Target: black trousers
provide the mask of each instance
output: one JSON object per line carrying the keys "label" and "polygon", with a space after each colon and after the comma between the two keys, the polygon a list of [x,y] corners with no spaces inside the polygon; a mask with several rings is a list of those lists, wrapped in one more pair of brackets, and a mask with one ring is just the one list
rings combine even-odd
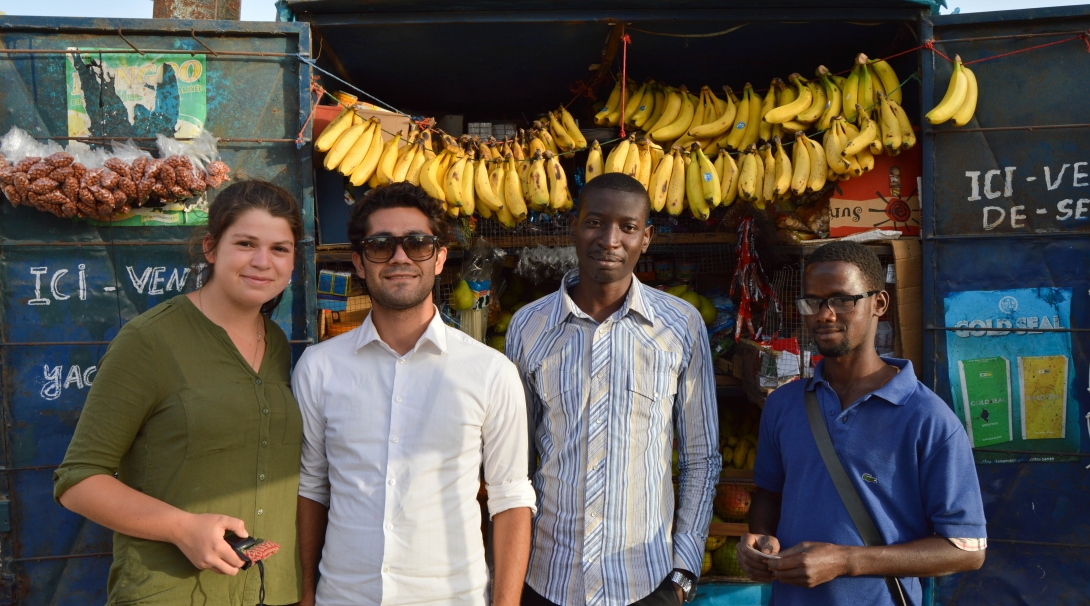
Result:
{"label": "black trousers", "polygon": [[[631,605],[632,606],[682,606],[677,597],[676,587],[670,580],[664,580],[651,594]],[[551,602],[536,592],[527,583],[524,587],[521,600],[521,606],[560,606]]]}

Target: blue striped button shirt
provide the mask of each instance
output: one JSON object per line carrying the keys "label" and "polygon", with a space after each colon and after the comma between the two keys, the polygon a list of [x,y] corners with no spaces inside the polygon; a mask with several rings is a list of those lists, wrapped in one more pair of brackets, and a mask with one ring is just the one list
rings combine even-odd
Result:
{"label": "blue striped button shirt", "polygon": [[[648,596],[675,567],[699,574],[721,462],[713,370],[706,330],[698,311],[681,299],[641,284],[635,276],[623,307],[600,325],[577,307],[567,293],[578,281],[577,269],[567,274],[560,290],[524,307],[511,319],[505,352],[517,365],[527,393],[532,469],[537,501],[527,582],[533,589],[553,603],[623,606]],[[680,506],[674,526],[675,503],[671,474],[671,447],[676,436],[679,455]]]}

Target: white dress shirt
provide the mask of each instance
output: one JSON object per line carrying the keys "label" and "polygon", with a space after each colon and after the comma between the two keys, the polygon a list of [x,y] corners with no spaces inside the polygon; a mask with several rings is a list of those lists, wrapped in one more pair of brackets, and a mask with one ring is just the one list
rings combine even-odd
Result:
{"label": "white dress shirt", "polygon": [[380,339],[369,316],[361,327],[307,349],[298,362],[291,384],[303,415],[304,434],[299,494],[330,508],[316,601],[320,606],[361,606],[367,604],[487,604],[488,579],[477,496],[483,463],[490,516],[518,506],[534,509],[535,494],[527,475],[528,435],[524,391],[515,366],[498,352],[443,324],[437,311],[425,332],[411,351],[401,357]]}

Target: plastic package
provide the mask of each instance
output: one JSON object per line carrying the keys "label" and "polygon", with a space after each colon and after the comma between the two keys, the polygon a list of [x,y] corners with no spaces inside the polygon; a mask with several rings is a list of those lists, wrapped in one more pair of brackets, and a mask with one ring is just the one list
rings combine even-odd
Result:
{"label": "plastic package", "polygon": [[561,247],[548,247],[541,244],[533,248],[524,248],[520,251],[518,264],[515,269],[515,273],[530,280],[535,284],[552,279],[560,279],[570,270],[578,266],[578,260],[573,246]]}

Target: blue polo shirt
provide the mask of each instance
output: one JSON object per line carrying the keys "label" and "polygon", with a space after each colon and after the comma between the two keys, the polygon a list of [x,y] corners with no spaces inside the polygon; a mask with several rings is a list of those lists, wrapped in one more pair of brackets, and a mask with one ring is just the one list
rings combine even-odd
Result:
{"label": "blue polo shirt", "polygon": [[[842,412],[837,395],[822,377],[823,362],[818,364],[810,389],[815,389],[835,450],[887,544],[900,544],[937,534],[949,538],[986,538],[985,519],[972,451],[963,426],[948,405],[916,379],[910,361],[883,358],[901,371],[881,388],[859,399]],[[783,550],[805,541],[860,546],[864,544],[839,496],[817,448],[805,411],[804,391],[809,383],[804,379],[783,386],[768,396],[761,419],[754,480],[760,488],[783,494],[781,515],[776,535]],[[776,605],[893,605],[886,585],[881,577],[842,577],[810,589],[774,582],[771,604]],[[923,588],[917,578],[902,578],[911,605],[921,605]]]}

